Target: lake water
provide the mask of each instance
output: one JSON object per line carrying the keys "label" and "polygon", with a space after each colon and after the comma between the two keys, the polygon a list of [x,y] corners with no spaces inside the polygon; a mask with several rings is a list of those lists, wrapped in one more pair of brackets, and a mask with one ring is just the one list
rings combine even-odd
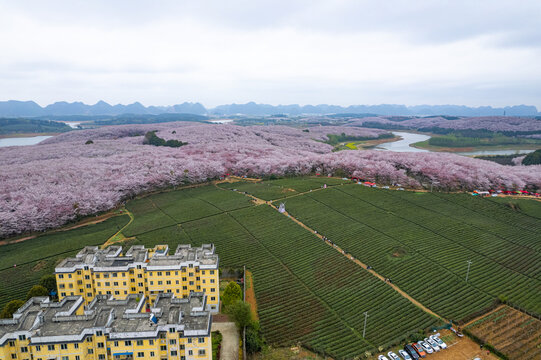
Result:
{"label": "lake water", "polygon": [[0,147],[15,146],[21,146],[34,145],[42,141],[51,137],[53,136],[35,136],[33,137],[21,137],[5,138],[1,138],[0,141]]}
{"label": "lake water", "polygon": [[222,124],[231,123],[234,121],[231,119],[220,119],[216,120],[209,120],[209,122],[217,124]]}
{"label": "lake water", "polygon": [[374,150],[384,150],[400,152],[428,152],[428,150],[415,148],[410,146],[410,144],[427,140],[431,137],[427,135],[418,134],[403,132],[391,132],[396,136],[402,137],[402,139],[398,141],[383,143],[377,146]]}
{"label": "lake water", "polygon": [[[402,152],[429,152],[429,150],[416,148],[409,145],[414,143],[430,139],[430,136],[426,135],[404,132],[391,132],[396,136],[402,137],[402,139],[398,141],[383,143],[377,146],[374,150],[382,150]],[[520,149],[511,149],[509,150],[484,150],[469,152],[456,152],[456,154],[467,156],[482,155],[501,155],[526,154],[534,151],[535,150]]]}

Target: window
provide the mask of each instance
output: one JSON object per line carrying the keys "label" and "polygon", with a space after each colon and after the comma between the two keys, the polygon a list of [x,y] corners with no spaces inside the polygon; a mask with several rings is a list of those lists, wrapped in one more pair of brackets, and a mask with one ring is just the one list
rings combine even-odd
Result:
{"label": "window", "polygon": [[179,284],[179,280],[176,280],[176,284],[178,285]]}
{"label": "window", "polygon": [[125,286],[128,284],[124,281],[123,284]]}
{"label": "window", "polygon": [[98,357],[98,359],[102,360],[106,360],[104,359],[106,358],[104,354],[99,354]]}
{"label": "window", "polygon": [[163,283],[163,281],[158,281],[158,285],[162,285]]}
{"label": "window", "polygon": [[80,356],[78,355],[76,355],[75,358],[75,360],[80,360]]}
{"label": "window", "polygon": [[200,277],[196,277],[196,281],[200,281]]}
{"label": "window", "polygon": [[215,292],[217,290],[215,288],[211,288],[211,292]]}
{"label": "window", "polygon": [[138,283],[139,288],[140,287],[143,287],[143,283]]}
{"label": "window", "polygon": [[39,345],[36,346],[36,351],[39,351],[37,352],[41,351],[41,346]]}
{"label": "window", "polygon": [[64,360],[69,360],[69,356],[62,356],[61,359]]}
{"label": "window", "polygon": [[202,337],[199,337],[198,340],[199,343],[204,343],[205,341],[206,340]]}
{"label": "window", "polygon": [[112,273],[113,278],[114,277],[117,277],[118,276],[117,273]]}
{"label": "window", "polygon": [[9,341],[9,345],[10,347],[14,347],[15,345],[15,341]]}
{"label": "window", "polygon": [[95,275],[98,280],[100,278],[100,274],[99,273]]}
{"label": "window", "polygon": [[114,341],[114,346],[117,347],[119,346],[119,342],[118,341]]}
{"label": "window", "polygon": [[170,272],[168,270],[166,273],[166,276],[170,276]]}
{"label": "window", "polygon": [[82,285],[83,281],[82,283],[82,280],[78,280],[77,283],[78,285]]}
{"label": "window", "polygon": [[210,279],[210,283],[213,284],[215,283],[215,279]]}
{"label": "window", "polygon": [[102,276],[105,278],[109,278],[109,274],[106,273]]}
{"label": "window", "polygon": [[101,283],[99,282],[97,282],[97,286],[101,286]]}
{"label": "window", "polygon": [[119,291],[115,291],[115,295],[119,295],[121,293]]}
{"label": "window", "polygon": [[161,351],[166,351],[167,349],[168,348],[164,345],[161,345],[160,348]]}
{"label": "window", "polygon": [[216,299],[216,297],[211,297],[211,301],[215,301]]}
{"label": "window", "polygon": [[153,285],[153,281],[150,281],[150,285]]}
{"label": "window", "polygon": [[91,284],[87,284],[86,287],[86,288],[90,289],[91,288]]}
{"label": "window", "polygon": [[17,359],[17,354],[13,353],[11,355],[12,360],[13,359]]}
{"label": "window", "polygon": [[137,357],[143,358],[145,356],[144,353],[145,352],[138,352],[137,355]]}
{"label": "window", "polygon": [[122,277],[126,277],[126,274],[124,273],[122,273]]}
{"label": "window", "polygon": [[205,349],[199,349],[198,354],[200,356],[205,355]]}
{"label": "window", "polygon": [[105,282],[105,286],[110,286],[110,282]]}
{"label": "window", "polygon": [[59,284],[59,288],[61,289],[65,289],[65,284]]}
{"label": "window", "polygon": [[155,354],[152,350],[150,353],[150,357],[154,357],[155,355]]}
{"label": "window", "polygon": [[74,348],[77,349],[79,348],[79,344],[78,343],[74,343]]}
{"label": "window", "polygon": [[169,332],[171,333],[175,333],[176,331],[176,329],[174,328],[169,328]]}
{"label": "window", "polygon": [[143,340],[137,340],[137,345],[139,346],[143,346]]}
{"label": "window", "polygon": [[135,292],[136,290],[135,286],[134,288],[133,286],[131,289],[132,292]]}
{"label": "window", "polygon": [[193,350],[188,350],[188,355],[192,356],[193,354]]}
{"label": "window", "polygon": [[48,350],[50,351],[54,351],[55,350],[55,346],[53,345],[48,345]]}
{"label": "window", "polygon": [[87,337],[87,341],[86,339],[87,342],[92,342],[92,340],[93,342],[92,337]]}
{"label": "window", "polygon": [[85,280],[90,280],[90,276],[89,275],[85,275]]}
{"label": "window", "polygon": [[65,291],[64,293],[63,291],[61,294],[62,297],[65,297],[66,295]]}
{"label": "window", "polygon": [[184,277],[183,276],[182,281],[187,281],[187,279],[188,278]]}
{"label": "window", "polygon": [[178,271],[175,271],[175,275],[178,275]]}
{"label": "window", "polygon": [[96,336],[103,336],[103,332],[98,330],[97,332],[96,330]]}
{"label": "window", "polygon": [[67,350],[67,344],[60,344],[60,349],[63,350]]}
{"label": "window", "polygon": [[171,351],[171,356],[177,356],[177,351]]}
{"label": "window", "polygon": [[185,348],[185,345],[181,345],[178,347],[182,350],[186,349]]}
{"label": "window", "polygon": [[202,275],[205,275],[205,270],[203,270],[201,271]]}
{"label": "window", "polygon": [[119,283],[118,282],[114,282],[113,284],[114,286],[118,286]]}
{"label": "window", "polygon": [[162,272],[157,272],[158,277],[159,276],[162,276]]}
{"label": "window", "polygon": [[194,273],[189,273],[189,276],[192,277],[194,276]]}
{"label": "window", "polygon": [[149,340],[149,345],[154,345],[154,340],[152,339]]}
{"label": "window", "polygon": [[128,341],[124,341],[126,347],[127,346],[131,346],[132,345],[130,340],[126,340]]}
{"label": "window", "polygon": [[63,279],[64,277],[64,275],[63,274],[59,274],[58,277],[59,279]]}
{"label": "window", "polygon": [[88,350],[88,354],[93,354],[94,352],[92,348],[89,348]]}
{"label": "window", "polygon": [[167,285],[171,285],[171,281],[169,280],[167,280],[166,283]]}
{"label": "window", "polygon": [[19,337],[19,340],[25,340],[26,339],[26,335],[19,335],[18,339]]}
{"label": "window", "polygon": [[187,338],[187,341],[190,345],[192,342],[192,338],[188,337],[190,338]]}
{"label": "window", "polygon": [[190,281],[189,284],[191,286],[193,286],[194,285],[194,281]]}
{"label": "window", "polygon": [[213,275],[214,275],[214,270],[210,270],[210,274]]}
{"label": "window", "polygon": [[175,345],[176,343],[176,339],[170,339],[169,341],[170,345]]}
{"label": "window", "polygon": [[138,274],[138,278],[143,278],[142,274]]}
{"label": "window", "polygon": [[105,346],[106,345],[102,342],[101,342],[97,344],[97,347],[100,348],[104,348]]}
{"label": "window", "polygon": [[24,353],[28,352],[28,348],[26,347],[21,347],[21,349],[20,349],[22,353]]}
{"label": "window", "polygon": [[187,286],[183,286],[183,290],[187,290]]}

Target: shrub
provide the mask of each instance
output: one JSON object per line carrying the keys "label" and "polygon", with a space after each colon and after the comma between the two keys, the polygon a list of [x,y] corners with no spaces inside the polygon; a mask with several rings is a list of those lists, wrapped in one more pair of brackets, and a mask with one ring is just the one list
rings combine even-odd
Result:
{"label": "shrub", "polygon": [[91,140],[87,140],[85,143],[85,145],[93,144],[93,141]]}
{"label": "shrub", "polygon": [[34,285],[29,291],[27,294],[27,300],[28,300],[33,297],[46,296],[48,296],[49,292],[48,291],[44,286],[38,285]]}
{"label": "shrub", "polygon": [[8,302],[0,313],[0,318],[11,318],[13,315],[24,303],[22,300],[13,300],[9,302]]}

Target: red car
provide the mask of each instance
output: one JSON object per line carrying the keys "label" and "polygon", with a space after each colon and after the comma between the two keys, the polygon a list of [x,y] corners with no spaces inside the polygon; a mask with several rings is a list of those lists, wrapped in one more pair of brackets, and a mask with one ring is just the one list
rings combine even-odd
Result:
{"label": "red car", "polygon": [[423,348],[419,343],[413,343],[412,345],[415,350],[421,358],[425,358],[427,354],[426,353]]}

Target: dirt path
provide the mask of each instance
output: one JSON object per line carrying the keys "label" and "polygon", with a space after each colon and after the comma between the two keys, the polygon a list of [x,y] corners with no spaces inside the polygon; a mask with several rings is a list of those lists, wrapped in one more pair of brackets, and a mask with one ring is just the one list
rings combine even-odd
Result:
{"label": "dirt path", "polygon": [[[386,280],[388,279],[371,269],[368,269],[367,265],[346,252],[338,246],[327,240],[323,240],[324,236],[312,229],[308,226],[289,214],[286,210],[282,214],[290,219],[300,226],[314,234],[320,239],[354,263],[361,267],[380,280],[384,282],[409,301],[424,311],[440,319],[445,322],[449,322],[450,321],[434,312],[418,301],[413,298],[397,286]],[[250,194],[243,194],[249,197],[257,204],[266,204],[275,210],[279,211],[277,207],[272,202],[277,200],[268,201],[258,198]],[[302,193],[294,195],[297,196],[311,192],[310,191]],[[324,188],[320,188],[318,189],[314,189],[311,191],[324,190]],[[334,186],[340,186],[339,184]],[[327,188],[333,188],[331,186]]]}
{"label": "dirt path", "polygon": [[231,322],[213,322],[212,324],[211,331],[219,331],[222,335],[222,340],[220,354],[220,360],[238,360],[239,352],[239,334],[236,327],[235,323]]}
{"label": "dirt path", "polygon": [[477,317],[461,326],[461,328],[465,328],[475,322],[489,315],[506,307],[506,306],[502,304],[503,305],[498,306],[494,309]]}
{"label": "dirt path", "polygon": [[113,210],[107,213],[96,217],[92,219],[89,218],[78,223],[72,226],[64,227],[57,229],[51,230],[44,233],[37,234],[11,240],[4,240],[0,241],[0,246],[5,245],[22,242],[28,240],[35,238],[39,236],[50,234],[58,232],[71,230],[85,226],[100,223],[109,219],[116,216],[124,215],[115,211],[117,210]]}
{"label": "dirt path", "polygon": [[134,219],[134,217],[132,213],[126,209],[123,209],[123,213],[128,214],[130,218],[129,222],[124,226],[108,239],[107,240],[101,247],[103,249],[115,243],[125,241],[133,238],[125,238],[121,233],[124,229],[132,223]]}

